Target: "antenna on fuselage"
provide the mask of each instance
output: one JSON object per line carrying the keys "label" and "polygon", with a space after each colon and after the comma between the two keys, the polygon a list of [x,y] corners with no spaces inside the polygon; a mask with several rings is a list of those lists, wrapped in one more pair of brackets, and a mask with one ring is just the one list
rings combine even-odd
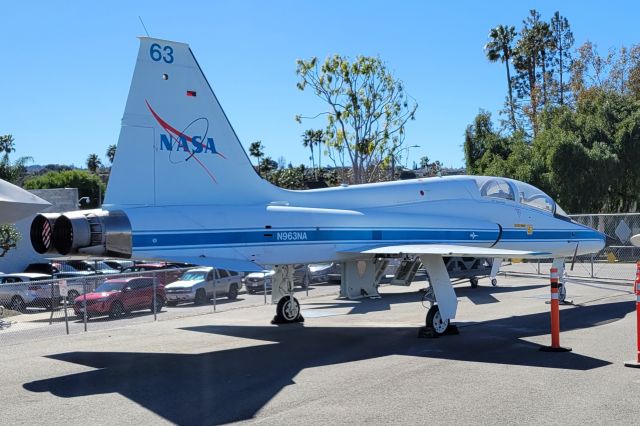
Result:
{"label": "antenna on fuselage", "polygon": [[149,36],[150,38],[149,32],[148,32],[146,27],[140,15],[138,17],[142,26],[143,26],[143,28],[148,38]]}

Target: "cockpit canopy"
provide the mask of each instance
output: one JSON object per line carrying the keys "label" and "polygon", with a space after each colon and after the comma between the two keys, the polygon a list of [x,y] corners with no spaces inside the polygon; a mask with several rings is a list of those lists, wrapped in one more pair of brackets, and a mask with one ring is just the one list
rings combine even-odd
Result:
{"label": "cockpit canopy", "polygon": [[493,177],[475,177],[476,183],[480,192],[481,196],[486,197],[502,199],[520,203],[530,207],[550,212],[551,213],[566,217],[567,215],[562,209],[553,199],[539,189],[529,184],[522,182],[508,179]]}

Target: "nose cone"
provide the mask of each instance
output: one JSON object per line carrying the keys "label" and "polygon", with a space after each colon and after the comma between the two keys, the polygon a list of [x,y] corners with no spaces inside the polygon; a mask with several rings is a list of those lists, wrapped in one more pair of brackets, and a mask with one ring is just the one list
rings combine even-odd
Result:
{"label": "nose cone", "polygon": [[607,241],[609,238],[606,234],[590,228],[586,228],[590,230],[589,235],[586,235],[579,243],[578,250],[578,254],[582,255],[585,254],[598,253],[607,245]]}

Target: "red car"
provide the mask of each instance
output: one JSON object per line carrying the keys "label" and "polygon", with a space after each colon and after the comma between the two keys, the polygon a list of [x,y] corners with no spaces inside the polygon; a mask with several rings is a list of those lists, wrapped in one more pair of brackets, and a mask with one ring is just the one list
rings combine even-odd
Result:
{"label": "red car", "polygon": [[[86,300],[87,317],[107,315],[112,318],[117,318],[128,312],[149,309],[154,312],[153,277],[131,277],[106,280],[97,287],[95,291],[76,297],[73,306],[76,316],[82,317],[84,313],[83,308]],[[165,292],[163,284],[156,284],[155,311],[159,312],[164,305],[166,300]]]}

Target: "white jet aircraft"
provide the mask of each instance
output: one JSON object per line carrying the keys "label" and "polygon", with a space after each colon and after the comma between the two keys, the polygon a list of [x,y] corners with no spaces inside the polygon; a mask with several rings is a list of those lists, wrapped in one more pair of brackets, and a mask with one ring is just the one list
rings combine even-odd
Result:
{"label": "white jet aircraft", "polygon": [[299,302],[293,297],[292,264],[334,261],[342,263],[342,295],[352,298],[377,295],[379,269],[387,257],[418,256],[428,272],[434,303],[427,315],[427,326],[443,335],[456,314],[457,299],[442,257],[453,256],[504,258],[567,257],[599,251],[604,245],[605,235],[570,220],[559,206],[543,192],[526,183],[495,177],[463,176],[430,178],[299,191],[286,190],[272,185],[257,174],[188,45],[142,36],[103,209],[39,215],[32,224],[31,240],[36,252],[45,253],[100,255],[179,261],[243,271],[260,271],[273,266],[272,299],[277,305],[276,322],[301,321]]}

